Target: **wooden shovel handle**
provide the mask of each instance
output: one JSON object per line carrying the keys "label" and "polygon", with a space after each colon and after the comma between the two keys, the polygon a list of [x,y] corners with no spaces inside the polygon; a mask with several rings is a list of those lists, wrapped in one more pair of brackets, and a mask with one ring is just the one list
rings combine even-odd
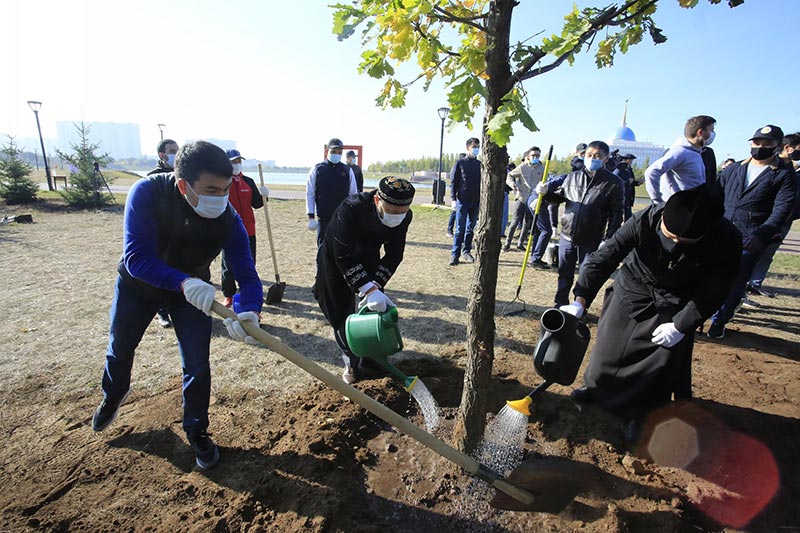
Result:
{"label": "wooden shovel handle", "polygon": [[[263,206],[268,237],[276,282],[280,283],[280,279],[278,271],[278,267],[271,229],[270,219],[268,212],[268,197],[263,195],[262,196],[264,202]],[[258,167],[260,182],[261,187],[265,186],[263,175],[262,165],[259,162]]]}
{"label": "wooden shovel handle", "polygon": [[[405,418],[352,386],[343,382],[339,377],[332,374],[290,347],[277,338],[248,322],[240,322],[246,333],[324,383],[342,394],[396,428],[468,472],[488,482],[494,487],[515,499],[529,506],[534,503],[534,497],[529,492],[510,483],[471,457],[457,450],[415,425]],[[212,305],[212,310],[221,317],[237,319],[236,313],[215,300]]]}

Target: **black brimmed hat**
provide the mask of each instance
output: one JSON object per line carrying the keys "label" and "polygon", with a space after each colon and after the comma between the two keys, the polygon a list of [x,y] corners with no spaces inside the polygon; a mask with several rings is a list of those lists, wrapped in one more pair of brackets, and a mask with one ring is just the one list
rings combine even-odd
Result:
{"label": "black brimmed hat", "polygon": [[377,192],[378,197],[382,200],[394,205],[403,206],[410,205],[413,201],[415,189],[411,183],[407,179],[391,176],[387,176],[380,180]]}
{"label": "black brimmed hat", "polygon": [[662,216],[663,222],[669,232],[686,239],[695,239],[703,236],[722,216],[724,211],[721,199],[711,194],[705,185],[699,187],[678,192],[672,195],[665,204]]}
{"label": "black brimmed hat", "polygon": [[342,148],[344,147],[343,143],[340,139],[336,138],[332,138],[328,141],[327,146],[327,147],[330,151],[330,149],[338,148]]}
{"label": "black brimmed hat", "polygon": [[772,125],[767,125],[763,127],[758,129],[749,140],[764,139],[773,140],[779,145],[781,145],[783,140],[784,135],[782,130],[780,127]]}

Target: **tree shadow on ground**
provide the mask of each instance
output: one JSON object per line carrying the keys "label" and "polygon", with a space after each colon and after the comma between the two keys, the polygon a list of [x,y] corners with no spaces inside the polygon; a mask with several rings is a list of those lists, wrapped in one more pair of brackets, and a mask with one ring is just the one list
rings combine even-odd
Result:
{"label": "tree shadow on ground", "polygon": [[[413,241],[407,240],[406,243],[407,246],[416,247],[433,248],[447,250],[449,251],[452,247],[452,241],[449,243],[438,243],[417,241]],[[443,258],[442,264],[446,266],[446,258]]]}

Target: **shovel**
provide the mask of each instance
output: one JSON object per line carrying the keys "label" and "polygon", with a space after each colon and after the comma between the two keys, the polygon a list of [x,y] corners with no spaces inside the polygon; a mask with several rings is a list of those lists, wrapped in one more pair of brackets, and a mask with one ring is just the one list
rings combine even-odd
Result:
{"label": "shovel", "polygon": [[[265,297],[265,304],[275,304],[281,302],[285,291],[286,283],[281,281],[279,276],[276,255],[274,246],[268,209],[268,197],[262,195],[264,203],[263,207],[271,254],[276,282],[270,286]],[[264,186],[263,170],[259,162],[258,167],[260,182],[260,186]]]}
{"label": "shovel", "polygon": [[[321,381],[428,448],[457,465],[469,473],[487,482],[499,492],[490,503],[494,508],[521,511],[558,513],[572,501],[582,485],[585,474],[567,462],[556,462],[554,466],[542,466],[551,462],[541,459],[522,462],[506,479],[473,458],[459,451],[412,423],[402,416],[340,379],[268,333],[248,322],[239,322],[247,334]],[[221,317],[237,320],[236,313],[214,300],[212,310]]]}

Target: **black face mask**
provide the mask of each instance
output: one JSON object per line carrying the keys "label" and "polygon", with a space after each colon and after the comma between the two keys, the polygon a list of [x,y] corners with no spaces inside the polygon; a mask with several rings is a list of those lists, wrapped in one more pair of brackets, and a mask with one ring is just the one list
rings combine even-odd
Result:
{"label": "black face mask", "polygon": [[795,149],[790,156],[789,156],[792,161],[800,161],[800,149]]}
{"label": "black face mask", "polygon": [[672,254],[679,250],[679,244],[673,241],[664,235],[659,224],[657,228],[657,234],[659,238],[662,247],[667,253]]}
{"label": "black face mask", "polygon": [[763,161],[768,160],[775,154],[776,148],[774,147],[751,147],[750,153],[753,158],[759,161]]}

